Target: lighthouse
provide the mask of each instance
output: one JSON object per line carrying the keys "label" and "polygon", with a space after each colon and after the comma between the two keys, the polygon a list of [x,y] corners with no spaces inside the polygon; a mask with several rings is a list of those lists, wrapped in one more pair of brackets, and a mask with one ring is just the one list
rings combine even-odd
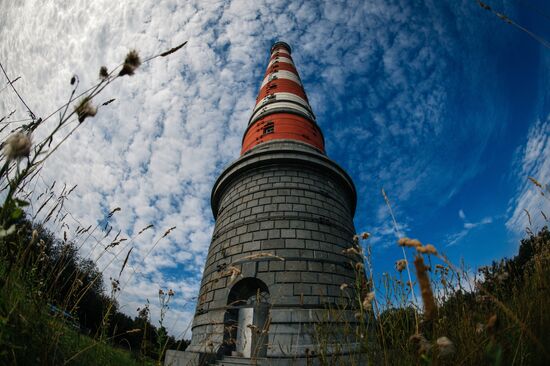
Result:
{"label": "lighthouse", "polygon": [[[257,98],[243,136],[240,156],[222,172],[212,188],[211,204],[215,225],[205,265],[192,326],[192,341],[185,352],[168,351],[165,364],[181,365],[224,364],[307,365],[322,352],[326,355],[341,354],[354,351],[353,344],[341,329],[357,321],[354,316],[353,293],[342,294],[342,284],[349,284],[351,293],[358,273],[354,264],[362,258],[351,258],[346,249],[352,247],[355,232],[353,221],[356,204],[356,191],[350,176],[326,155],[324,137],[309,102],[292,56],[291,46],[284,42],[277,42],[271,48],[266,71],[260,86]],[[319,343],[323,326],[340,335],[324,341],[321,351]]]}

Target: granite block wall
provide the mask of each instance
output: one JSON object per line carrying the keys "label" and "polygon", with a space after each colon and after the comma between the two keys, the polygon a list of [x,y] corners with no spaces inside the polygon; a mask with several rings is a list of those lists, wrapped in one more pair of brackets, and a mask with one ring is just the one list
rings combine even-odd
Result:
{"label": "granite block wall", "polygon": [[[314,346],[313,324],[327,318],[327,309],[342,305],[346,298],[339,289],[342,283],[353,284],[357,275],[352,264],[360,259],[341,253],[352,245],[352,238],[355,233],[353,222],[356,198],[353,184],[345,172],[324,155],[305,145],[293,142],[280,141],[261,145],[227,168],[215,184],[212,196],[212,205],[216,223],[205,266],[192,330],[193,336],[190,350],[203,352],[209,347],[218,347],[223,341],[224,315],[227,309],[230,290],[238,281],[247,278],[257,278],[267,285],[271,307],[271,320],[268,355],[273,357],[284,354],[300,354]],[[354,322],[353,311],[349,309],[345,321]]]}

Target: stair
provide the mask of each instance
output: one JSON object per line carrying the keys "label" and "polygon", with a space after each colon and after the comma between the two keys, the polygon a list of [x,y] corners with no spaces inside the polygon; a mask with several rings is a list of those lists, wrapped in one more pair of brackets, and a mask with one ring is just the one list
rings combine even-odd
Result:
{"label": "stair", "polygon": [[241,357],[231,356],[223,356],[222,359],[216,361],[215,363],[211,364],[211,366],[259,366],[263,365],[264,358],[253,358],[255,359]]}

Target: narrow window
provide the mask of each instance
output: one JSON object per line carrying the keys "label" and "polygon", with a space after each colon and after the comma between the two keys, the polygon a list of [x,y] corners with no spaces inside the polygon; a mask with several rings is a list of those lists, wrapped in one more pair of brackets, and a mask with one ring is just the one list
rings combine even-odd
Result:
{"label": "narrow window", "polygon": [[274,132],[274,123],[271,121],[270,120],[265,126],[263,130],[263,135],[269,134]]}

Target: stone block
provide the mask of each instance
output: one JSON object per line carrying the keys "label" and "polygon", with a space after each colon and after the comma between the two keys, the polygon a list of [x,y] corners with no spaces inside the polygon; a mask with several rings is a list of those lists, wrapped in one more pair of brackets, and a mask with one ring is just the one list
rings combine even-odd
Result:
{"label": "stone block", "polygon": [[297,249],[303,248],[301,249],[305,248],[305,241],[302,239],[286,239],[285,242],[285,247],[288,248],[299,248]]}
{"label": "stone block", "polygon": [[286,247],[285,246],[285,241],[282,239],[267,239],[262,242],[261,246],[262,250],[278,249]]}
{"label": "stone block", "polygon": [[253,240],[264,240],[268,238],[268,232],[266,231],[257,231],[253,233]]}
{"label": "stone block", "polygon": [[276,275],[276,282],[279,283],[295,283],[300,282],[300,272],[295,272],[285,271],[283,272],[277,272]]}
{"label": "stone block", "polygon": [[285,269],[285,265],[283,261],[270,261],[269,264],[269,270],[272,271],[284,271]]}
{"label": "stone block", "polygon": [[261,249],[261,242],[259,241],[254,241],[247,243],[243,244],[242,249],[243,252],[258,251]]}
{"label": "stone block", "polygon": [[285,269],[288,271],[303,271],[307,270],[307,262],[303,261],[296,261],[288,260],[286,261],[285,262]]}
{"label": "stone block", "polygon": [[294,229],[282,229],[281,232],[281,237],[284,238],[296,238],[296,230]]}
{"label": "stone block", "polygon": [[264,230],[269,229],[273,229],[274,227],[274,222],[272,221],[263,221],[261,222],[260,223],[260,229]]}
{"label": "stone block", "polygon": [[265,272],[269,271],[269,263],[268,261],[258,262],[258,272]]}

